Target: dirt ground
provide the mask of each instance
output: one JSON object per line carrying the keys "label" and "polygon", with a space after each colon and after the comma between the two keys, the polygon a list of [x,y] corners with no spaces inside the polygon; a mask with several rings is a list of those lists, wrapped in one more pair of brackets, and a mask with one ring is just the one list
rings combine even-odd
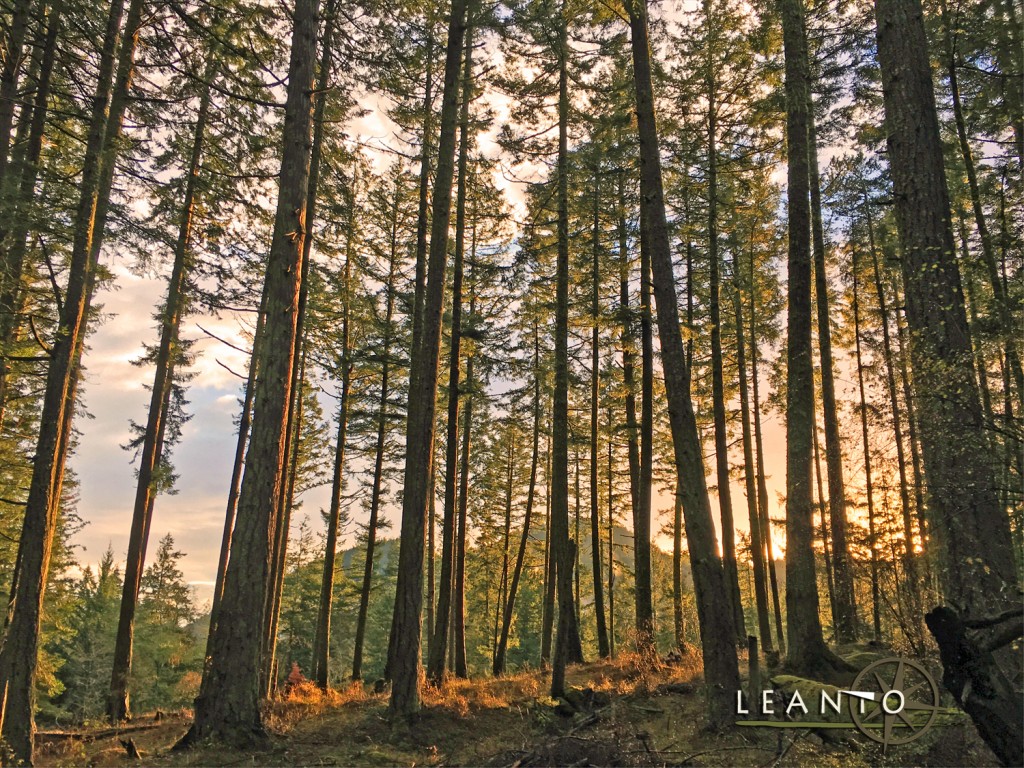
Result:
{"label": "dirt ground", "polygon": [[[310,684],[302,684],[268,705],[264,721],[273,736],[270,750],[244,753],[211,743],[177,753],[170,748],[190,726],[190,711],[144,716],[117,730],[103,724],[64,731],[39,730],[35,761],[38,766],[318,766],[578,766],[800,766],[865,768],[869,766],[998,766],[965,715],[953,716],[911,744],[887,749],[851,731],[738,727],[711,734],[702,728],[704,703],[698,661],[685,658],[653,668],[625,655],[614,662],[599,662],[573,667],[569,678],[580,700],[577,712],[569,713],[546,695],[547,676],[537,671],[502,678],[452,682],[425,694],[423,712],[413,728],[395,732],[386,721],[387,695],[360,684],[323,694]],[[141,757],[130,759],[123,743],[131,740]]]}

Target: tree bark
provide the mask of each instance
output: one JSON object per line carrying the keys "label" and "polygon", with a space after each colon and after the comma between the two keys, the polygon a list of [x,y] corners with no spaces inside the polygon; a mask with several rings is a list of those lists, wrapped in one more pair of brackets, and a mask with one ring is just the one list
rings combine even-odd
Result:
{"label": "tree bark", "polygon": [[437,384],[444,296],[458,110],[459,74],[469,0],[454,0],[450,12],[444,74],[438,155],[434,187],[429,258],[420,344],[414,351],[411,372],[399,564],[389,667],[393,684],[388,714],[393,718],[409,720],[420,708],[419,684],[425,527],[433,454]]}
{"label": "tree bark", "polygon": [[[762,647],[767,654],[774,650],[771,633],[767,591],[764,543],[762,539],[762,527],[758,511],[756,480],[750,419],[750,409],[746,363],[742,300],[740,287],[737,283],[738,270],[734,270],[733,300],[735,317],[742,439],[744,462],[744,475],[750,536],[756,612]],[[753,259],[752,249],[749,257]]]}
{"label": "tree bark", "polygon": [[466,188],[469,145],[468,140],[469,109],[472,65],[472,28],[467,30],[463,70],[459,152],[457,176],[456,225],[452,294],[445,466],[445,490],[442,526],[442,547],[440,585],[431,651],[428,659],[427,676],[434,683],[440,683],[444,677],[445,661],[449,651],[448,640],[454,617],[454,588],[457,556],[456,525],[459,454],[459,407],[460,397],[462,308],[464,273]]}
{"label": "tree bark", "polygon": [[842,461],[842,446],[835,390],[831,332],[830,305],[826,261],[826,246],[822,217],[822,207],[813,98],[808,87],[807,125],[808,135],[808,162],[816,309],[821,385],[821,394],[825,439],[825,453],[829,494],[828,499],[828,513],[831,525],[832,561],[835,589],[835,605],[834,616],[836,640],[841,643],[853,642],[857,636],[857,613],[847,531],[847,506]]}
{"label": "tree bark", "polygon": [[999,508],[974,369],[959,272],[956,265],[949,204],[922,9],[919,0],[876,0],[877,39],[886,117],[887,140],[895,200],[895,212],[900,238],[911,354],[920,420],[919,428],[928,492],[932,536],[938,543],[940,583],[947,598],[970,613],[987,613],[1014,599],[1008,591],[1016,579],[1008,518]]}
{"label": "tree bark", "polygon": [[573,590],[573,577],[575,558],[575,543],[570,540],[568,527],[568,399],[569,377],[568,341],[569,263],[568,188],[568,115],[569,105],[568,82],[568,55],[566,8],[563,3],[559,10],[557,51],[559,71],[558,118],[558,145],[556,166],[557,202],[557,249],[555,282],[554,387],[552,420],[551,557],[556,576],[557,617],[552,669],[551,695],[556,698],[564,694],[566,665],[577,655],[571,647],[576,619]]}
{"label": "tree bark", "polygon": [[7,613],[6,629],[0,654],[0,690],[6,690],[0,714],[2,733],[16,760],[32,764],[34,692],[42,606],[59,510],[77,392],[77,381],[95,283],[94,274],[102,241],[114,164],[134,69],[134,58],[143,10],[142,0],[132,0],[125,17],[124,40],[119,44],[124,3],[116,0],[110,6],[97,74],[97,87],[93,96],[76,212],[67,286],[59,317],[59,328],[52,345],[43,396],[38,439]]}
{"label": "tree bark", "polygon": [[254,397],[252,431],[238,502],[238,509],[220,607],[220,616],[196,704],[194,725],[182,740],[182,746],[211,737],[236,745],[264,744],[267,739],[260,712],[260,673],[265,604],[270,581],[275,524],[285,468],[283,464],[293,383],[293,360],[301,333],[298,323],[310,171],[312,105],[317,29],[318,0],[296,0],[283,138],[283,151],[276,218],[264,286],[266,301],[265,343],[257,348],[259,376]]}
{"label": "tree bark", "polygon": [[788,274],[789,284],[786,424],[787,446],[786,553],[787,665],[795,674],[822,680],[842,663],[825,646],[818,612],[819,606],[813,542],[813,518],[812,479],[814,408],[811,315],[811,256],[810,239],[808,106],[810,102],[807,49],[802,0],[779,0],[785,52],[786,133],[788,170],[788,211],[789,219]]}
{"label": "tree bark", "polygon": [[[746,643],[745,621],[740,595],[735,543],[735,532],[729,472],[728,437],[726,421],[720,303],[720,264],[717,203],[717,108],[716,73],[709,57],[706,67],[706,93],[708,101],[707,139],[708,145],[708,190],[707,233],[708,241],[710,337],[712,377],[712,399],[717,489],[722,529],[723,562],[727,593],[732,611],[737,644]],[[712,24],[712,2],[705,0],[705,16],[710,36]]]}
{"label": "tree bark", "polygon": [[640,235],[649,239],[652,264],[652,278],[676,466],[683,493],[684,514],[700,627],[705,679],[708,692],[708,725],[713,728],[726,726],[735,720],[734,692],[739,686],[738,664],[734,640],[735,629],[713,524],[703,468],[703,456],[692,402],[689,394],[690,374],[681,337],[665,206],[654,103],[646,5],[634,1],[627,5],[630,20],[641,166],[641,212],[647,223]]}

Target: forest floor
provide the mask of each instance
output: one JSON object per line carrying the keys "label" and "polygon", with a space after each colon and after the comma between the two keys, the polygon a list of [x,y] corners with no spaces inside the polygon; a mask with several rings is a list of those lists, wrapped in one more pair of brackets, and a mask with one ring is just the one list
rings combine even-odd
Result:
{"label": "forest floor", "polygon": [[[652,669],[633,656],[572,667],[569,678],[583,700],[576,714],[560,714],[547,693],[548,676],[535,670],[497,679],[453,682],[425,694],[424,709],[415,727],[400,734],[392,732],[386,720],[387,695],[359,685],[323,694],[306,682],[268,705],[264,722],[274,735],[271,750],[245,753],[209,743],[182,753],[169,749],[188,728],[190,712],[141,717],[119,730],[103,726],[58,732],[41,730],[37,737],[36,766],[107,766],[146,765],[185,768],[204,766],[494,766],[525,768],[532,766],[798,766],[857,768],[872,766],[994,766],[999,762],[979,739],[971,722],[961,714],[910,744],[884,749],[851,730],[816,731],[798,728],[737,727],[715,734],[702,729],[704,704],[698,660],[692,656]],[[122,743],[132,740],[142,757],[130,760]]]}

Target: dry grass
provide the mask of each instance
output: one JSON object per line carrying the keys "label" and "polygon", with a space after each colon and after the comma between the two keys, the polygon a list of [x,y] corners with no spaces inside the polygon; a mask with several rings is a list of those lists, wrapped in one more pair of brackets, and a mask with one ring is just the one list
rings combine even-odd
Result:
{"label": "dry grass", "polygon": [[[302,680],[265,707],[265,723],[275,736],[270,751],[240,752],[212,743],[184,753],[169,753],[169,748],[188,726],[188,717],[167,716],[153,728],[131,734],[144,755],[141,764],[171,768],[211,766],[350,765],[354,766],[563,765],[614,765],[645,767],[670,765],[739,766],[827,766],[831,768],[865,768],[913,763],[924,765],[985,764],[987,756],[970,726],[938,729],[914,751],[885,756],[871,744],[830,746],[808,733],[737,727],[718,734],[705,731],[700,655],[694,651],[664,660],[627,651],[616,658],[573,667],[568,672],[569,685],[607,694],[609,704],[571,718],[558,715],[549,694],[549,673],[537,670],[523,671],[501,678],[449,679],[439,687],[423,687],[423,708],[414,726],[397,728],[387,721],[387,692],[377,693],[359,683],[325,692]],[[98,738],[102,729],[82,729],[37,749],[37,766],[138,766],[127,759],[115,736]]]}
{"label": "dry grass", "polygon": [[300,721],[321,716],[327,711],[355,703],[362,703],[371,698],[360,681],[353,681],[345,688],[329,688],[325,691],[311,681],[303,681],[290,687],[285,693],[274,698],[266,704],[263,714],[265,726],[274,733],[284,734]]}

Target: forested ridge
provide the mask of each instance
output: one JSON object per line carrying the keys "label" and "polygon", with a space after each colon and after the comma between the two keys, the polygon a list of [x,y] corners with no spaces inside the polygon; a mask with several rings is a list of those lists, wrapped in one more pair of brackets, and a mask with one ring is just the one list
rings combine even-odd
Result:
{"label": "forested ridge", "polygon": [[[707,732],[729,733],[737,718],[737,692],[764,670],[848,687],[861,666],[856,649],[926,661],[997,760],[1009,766],[1024,758],[1021,645],[1024,562],[1024,58],[1021,11],[1015,0],[625,1],[341,0],[3,0],[0,30],[0,581],[9,598],[0,645],[0,761],[32,765],[37,731],[106,720],[117,730],[145,713],[183,710],[188,729],[175,746],[270,750],[281,703],[298,690],[379,702],[391,732],[403,737],[470,684],[522,686],[539,669],[550,701],[583,727],[600,719],[578,691],[591,661],[606,681],[618,657],[652,690],[696,697]],[[96,510],[74,470],[90,442],[90,371],[112,361],[100,328],[130,336],[146,396],[121,403],[121,449],[103,460],[122,467],[134,490],[131,508]],[[174,464],[226,429],[207,417],[214,399],[234,412],[230,457],[183,473]],[[182,572],[181,531],[219,537],[218,558],[189,559],[213,586],[200,594]],[[215,517],[173,519],[168,497],[216,484],[223,501]],[[102,556],[80,546],[88,525],[119,531]],[[656,680],[667,663],[694,670],[695,684]],[[574,760],[535,750],[514,762]],[[119,289],[123,318],[103,310]],[[642,739],[650,765],[669,760]]]}

